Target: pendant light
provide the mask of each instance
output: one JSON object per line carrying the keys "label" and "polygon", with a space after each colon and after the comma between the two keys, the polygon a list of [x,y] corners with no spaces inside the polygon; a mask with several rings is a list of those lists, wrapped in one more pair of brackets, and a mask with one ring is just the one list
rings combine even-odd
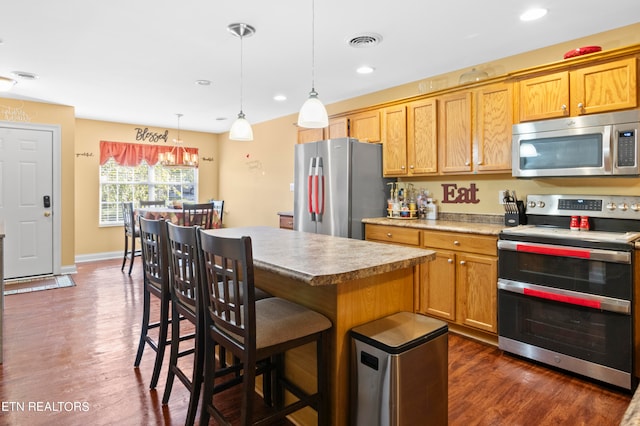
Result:
{"label": "pendant light", "polygon": [[298,118],[298,126],[305,128],[323,128],[328,126],[328,115],[326,109],[318,97],[318,94],[315,89],[315,2],[312,0],[312,87],[308,98],[305,102],[300,110]]}
{"label": "pendant light", "polygon": [[240,43],[241,47],[240,54],[240,111],[237,118],[232,125],[230,130],[229,139],[239,141],[253,141],[253,132],[250,124],[246,118],[242,109],[243,95],[243,38],[251,36],[255,33],[255,28],[245,23],[235,23],[228,26],[228,30],[234,35],[240,38]]}
{"label": "pendant light", "polygon": [[6,91],[10,91],[12,88],[16,83],[16,81],[12,79],[5,77],[0,76],[0,91],[4,92]]}

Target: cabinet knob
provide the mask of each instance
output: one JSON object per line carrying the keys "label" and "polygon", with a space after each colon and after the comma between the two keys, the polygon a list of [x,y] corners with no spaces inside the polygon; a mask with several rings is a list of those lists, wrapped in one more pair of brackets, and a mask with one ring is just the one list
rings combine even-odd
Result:
{"label": "cabinet knob", "polygon": [[482,165],[483,163],[483,161],[478,161],[477,163],[478,165]]}
{"label": "cabinet knob", "polygon": [[391,233],[387,233],[387,237],[391,238],[392,236],[392,234]]}
{"label": "cabinet knob", "polygon": [[463,260],[463,261],[458,262],[461,264],[459,265],[465,265],[466,263],[467,262]]}
{"label": "cabinet knob", "polygon": [[410,169],[414,169],[414,165],[410,165],[409,169],[410,167]]}
{"label": "cabinet knob", "polygon": [[564,103],[561,107],[562,110],[565,111],[567,110],[567,107]]}
{"label": "cabinet knob", "polygon": [[584,105],[581,101],[577,106],[581,114],[582,113],[584,112]]}
{"label": "cabinet knob", "polygon": [[459,246],[460,244],[460,242],[456,240],[452,243],[456,246]]}
{"label": "cabinet knob", "polygon": [[469,160],[468,162],[467,160],[464,164],[466,165],[464,166],[469,166],[470,164]]}
{"label": "cabinet knob", "polygon": [[404,165],[400,167],[402,168],[400,169],[405,170],[405,166]]}
{"label": "cabinet knob", "polygon": [[451,264],[453,263],[453,259],[450,259],[450,258],[446,261]]}

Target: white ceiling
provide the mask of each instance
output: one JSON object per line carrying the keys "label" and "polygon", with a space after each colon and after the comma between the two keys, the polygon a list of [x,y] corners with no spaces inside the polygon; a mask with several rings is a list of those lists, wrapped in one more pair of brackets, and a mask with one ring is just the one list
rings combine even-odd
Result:
{"label": "white ceiling", "polygon": [[[256,123],[297,112],[311,89],[311,0],[184,0],[180,1],[158,0],[21,0],[3,2],[0,20],[0,76],[10,77],[15,70],[38,74],[38,80],[19,79],[12,91],[1,96],[75,106],[76,117],[151,126],[176,128],[176,113],[182,113],[181,128],[216,133],[227,131],[240,108],[240,40],[226,31],[229,24],[240,21],[256,27],[256,35],[244,39],[244,111],[249,122]],[[315,0],[315,85],[322,101],[327,104],[569,40],[640,22],[639,0],[455,0],[435,1],[413,0]],[[376,47],[355,49],[345,42],[355,35],[372,32],[382,35],[383,41]],[[524,23],[517,17],[530,6],[548,7],[549,13],[540,21]],[[355,69],[366,62],[377,70],[372,75],[356,75]],[[209,87],[194,84],[200,78],[212,81]],[[276,103],[272,96],[285,94],[288,100]]]}

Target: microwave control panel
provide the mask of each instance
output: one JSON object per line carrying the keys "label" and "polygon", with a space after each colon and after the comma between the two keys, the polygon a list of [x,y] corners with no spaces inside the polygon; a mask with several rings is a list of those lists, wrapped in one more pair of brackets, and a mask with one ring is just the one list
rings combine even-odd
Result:
{"label": "microwave control panel", "polygon": [[636,166],[636,145],[635,130],[628,130],[626,131],[618,131],[617,163],[618,167],[632,167]]}

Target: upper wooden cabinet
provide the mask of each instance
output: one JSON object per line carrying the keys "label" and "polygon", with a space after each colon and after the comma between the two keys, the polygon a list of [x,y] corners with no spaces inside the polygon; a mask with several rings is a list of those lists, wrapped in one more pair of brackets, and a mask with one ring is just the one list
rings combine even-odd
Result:
{"label": "upper wooden cabinet", "polygon": [[380,142],[381,138],[380,123],[380,115],[379,110],[372,110],[359,113],[329,119],[329,125],[327,129],[327,139],[332,139],[344,137],[348,137],[357,139],[362,142],[370,142],[375,143]]}
{"label": "upper wooden cabinet", "polygon": [[324,139],[324,128],[298,128],[298,142],[299,144],[319,141]]}
{"label": "upper wooden cabinet", "polygon": [[476,119],[474,159],[474,169],[478,172],[511,172],[511,153],[513,110],[513,103],[512,84],[498,83],[479,88],[475,91],[476,101]]}
{"label": "upper wooden cabinet", "polygon": [[376,143],[381,141],[380,122],[380,115],[379,110],[371,110],[347,116],[349,124],[349,137],[357,139],[362,142],[367,142]]}
{"label": "upper wooden cabinet", "polygon": [[637,107],[637,57],[632,57],[590,66],[585,66],[574,70],[554,72],[550,74],[525,79],[518,81],[519,95],[519,121],[528,121],[605,112]]}
{"label": "upper wooden cabinet", "polygon": [[329,125],[327,129],[327,139],[332,139],[345,137],[349,137],[349,126],[347,117],[340,117],[336,118],[329,118]]}
{"label": "upper wooden cabinet", "polygon": [[472,117],[472,95],[470,91],[461,91],[440,97],[438,112],[438,142],[440,173],[463,173],[472,171],[472,144],[473,140]]}
{"label": "upper wooden cabinet", "polygon": [[398,105],[382,109],[381,115],[382,138],[383,152],[383,175],[388,176],[406,176],[408,173],[407,160],[407,134],[406,109],[405,105]]}

